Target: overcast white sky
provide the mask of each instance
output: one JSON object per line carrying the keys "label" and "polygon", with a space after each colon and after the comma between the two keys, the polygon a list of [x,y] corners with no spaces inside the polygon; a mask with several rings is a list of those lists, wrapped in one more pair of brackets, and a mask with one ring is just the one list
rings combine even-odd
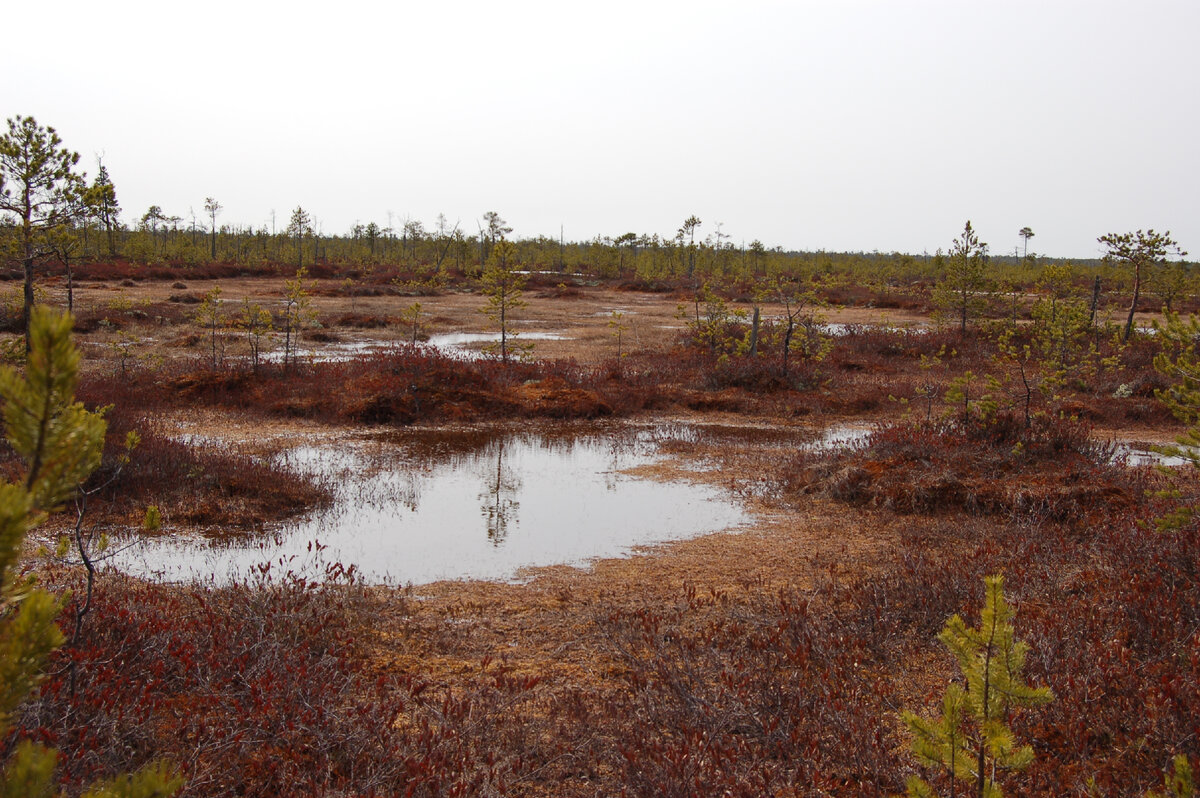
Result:
{"label": "overcast white sky", "polygon": [[311,211],[325,233],[345,233],[355,222],[419,220],[429,228],[440,211],[470,234],[485,211],[496,210],[522,235],[578,240],[630,231],[671,236],[689,214],[701,217],[700,235],[724,234],[788,249],[921,252],[947,248],[968,218],[997,255],[1020,245],[1019,228],[1032,227],[1031,251],[1062,257],[1095,257],[1098,235],[1141,228],[1170,229],[1183,248],[1199,254],[1200,1],[1194,0],[918,0],[558,2],[447,0],[421,2],[100,2],[17,3],[6,9],[0,111],[54,126],[93,176],[101,153],[130,224],[156,203],[169,214],[202,216],[205,196],[225,205],[218,223],[283,226],[297,204]]}

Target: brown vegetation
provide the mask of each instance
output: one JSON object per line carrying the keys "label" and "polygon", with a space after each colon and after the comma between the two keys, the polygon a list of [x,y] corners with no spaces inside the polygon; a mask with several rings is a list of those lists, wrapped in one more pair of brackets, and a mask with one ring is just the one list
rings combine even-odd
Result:
{"label": "brown vegetation", "polygon": [[[117,263],[83,294],[80,333],[100,344],[78,395],[90,406],[113,404],[107,479],[126,429],[140,429],[143,443],[104,494],[99,510],[129,523],[147,502],[161,505],[172,524],[254,527],[323,499],[322,487],[283,477],[263,456],[276,442],[240,453],[174,438],[169,423],[199,412],[249,426],[454,424],[519,419],[671,416],[711,423],[672,451],[677,465],[708,464],[691,478],[721,481],[754,503],[762,521],[750,532],[685,542],[586,572],[546,568],[525,585],[443,584],[420,587],[421,596],[364,587],[336,565],[322,585],[268,569],[252,584],[167,586],[106,575],[81,642],[60,651],[50,680],[19,726],[62,750],[70,786],[162,756],[181,764],[191,795],[884,795],[899,792],[912,771],[897,712],[930,706],[951,674],[934,640],[947,615],[977,606],[981,576],[1002,571],[1032,655],[1026,677],[1055,690],[1056,702],[1019,718],[1017,733],[1037,749],[1035,765],[1006,784],[1017,795],[1139,795],[1158,784],[1172,754],[1200,755],[1200,524],[1157,532],[1153,520],[1195,499],[1192,477],[1125,468],[1091,425],[1162,438],[1172,423],[1152,395],[1166,384],[1151,366],[1156,344],[1147,337],[1124,349],[1102,338],[1095,367],[1077,373],[1026,422],[989,334],[883,328],[881,312],[858,306],[829,316],[848,322],[822,355],[784,365],[767,319],[759,356],[744,356],[748,320],[730,316],[699,339],[673,314],[687,286],[661,285],[667,295],[531,280],[527,313],[542,331],[570,331],[572,340],[538,342],[538,361],[505,365],[401,345],[342,361],[251,365],[233,332],[215,364],[182,296],[206,294],[205,276],[122,270]],[[403,340],[409,332],[394,322],[407,302],[387,292],[340,294],[331,278],[313,299],[326,331],[346,340]],[[479,295],[433,288],[421,305],[440,330],[477,330]],[[801,448],[802,431],[849,418],[875,425],[866,440],[830,453]],[[967,372],[1005,376],[994,407],[942,399]],[[926,307],[920,289],[864,292],[842,284],[840,300],[915,311]],[[633,353],[618,359],[606,316],[620,306],[636,317]],[[234,303],[281,289],[281,280],[258,276],[223,286]],[[113,353],[116,329],[157,340],[123,359]],[[135,296],[106,309],[101,297],[136,275]],[[43,579],[67,588],[79,575],[52,569]]]}

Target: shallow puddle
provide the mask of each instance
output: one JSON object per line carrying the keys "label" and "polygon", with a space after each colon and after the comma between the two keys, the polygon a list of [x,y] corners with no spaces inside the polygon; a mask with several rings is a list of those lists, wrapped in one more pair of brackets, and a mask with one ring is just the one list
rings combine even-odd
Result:
{"label": "shallow puddle", "polygon": [[[406,343],[402,341],[367,340],[348,342],[331,342],[316,347],[307,346],[296,349],[291,355],[298,361],[315,363],[324,362],[345,362],[360,357],[384,353]],[[500,332],[479,333],[441,333],[432,335],[420,345],[431,347],[442,354],[463,359],[472,360],[494,355],[485,349],[492,345],[499,346]],[[508,342],[510,347],[515,347],[524,342],[565,340],[566,336],[560,333],[528,331],[518,331],[509,333]],[[282,363],[283,357],[282,349],[261,354],[260,359],[264,362]]]}
{"label": "shallow puddle", "polygon": [[[290,356],[296,361],[314,363],[327,362],[345,362],[360,357],[385,351],[395,344],[379,341],[357,341],[355,342],[338,342],[328,343],[316,348],[312,347],[297,348]],[[268,363],[282,363],[284,354],[281,349],[260,354],[260,361]]]}
{"label": "shallow puddle", "polygon": [[332,506],[279,528],[272,536],[224,542],[155,538],[122,552],[114,564],[124,571],[173,581],[213,579],[220,582],[247,575],[269,562],[274,571],[292,571],[318,579],[328,564],[353,565],[367,582],[415,583],[467,578],[512,580],[526,567],[565,564],[583,566],[593,559],[626,555],[635,546],[692,537],[735,527],[749,519],[741,506],[717,489],[697,484],[639,479],[622,471],[657,461],[660,445],[652,430],[561,430],[553,434],[501,434],[477,431],[404,431],[331,445],[295,448],[281,456],[296,471],[329,474],[339,486]]}
{"label": "shallow puddle", "polygon": [[[490,332],[488,333],[442,333],[431,335],[425,344],[444,354],[469,359],[477,359],[488,356],[499,356],[478,347],[498,347],[500,342],[500,332]],[[516,347],[524,342],[565,340],[565,336],[559,333],[519,331],[508,334],[508,347]]]}
{"label": "shallow puddle", "polygon": [[1114,460],[1131,467],[1154,466],[1165,466],[1175,468],[1185,468],[1192,465],[1191,460],[1181,454],[1169,453],[1154,450],[1149,444],[1117,441],[1114,447]]}

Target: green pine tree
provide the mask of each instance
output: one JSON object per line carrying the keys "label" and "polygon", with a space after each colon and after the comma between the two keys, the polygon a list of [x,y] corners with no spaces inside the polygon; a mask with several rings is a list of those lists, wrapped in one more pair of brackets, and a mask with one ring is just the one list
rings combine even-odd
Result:
{"label": "green pine tree", "polygon": [[1173,761],[1173,772],[1165,777],[1164,782],[1165,792],[1161,793],[1151,791],[1146,794],[1146,798],[1195,798],[1196,792],[1193,770],[1187,756],[1182,754],[1175,757]]}
{"label": "green pine tree", "polygon": [[316,320],[316,313],[312,307],[312,297],[310,291],[310,283],[306,281],[307,269],[299,267],[294,280],[285,281],[285,289],[283,313],[284,342],[283,367],[286,372],[290,362],[293,366],[297,359],[302,329],[313,325]]}
{"label": "green pine tree", "polygon": [[1174,383],[1169,388],[1156,391],[1156,395],[1172,412],[1175,416],[1188,425],[1188,431],[1177,438],[1179,447],[1168,447],[1167,453],[1187,459],[1200,468],[1200,348],[1200,318],[1192,315],[1184,319],[1177,313],[1167,312],[1162,323],[1155,322],[1154,327],[1163,347],[1154,360],[1156,369]]}
{"label": "green pine tree", "polygon": [[[1154,326],[1162,348],[1155,358],[1154,364],[1157,370],[1174,383],[1167,389],[1156,389],[1155,394],[1188,429],[1176,437],[1176,445],[1152,447],[1158,452],[1185,460],[1195,468],[1200,468],[1200,349],[1200,318],[1193,315],[1183,319],[1178,313],[1166,312],[1162,322],[1155,321]],[[1157,521],[1158,528],[1164,531],[1178,528],[1189,522],[1196,516],[1198,508],[1190,503],[1177,501],[1176,508]],[[1161,492],[1161,496],[1179,500],[1183,496],[1176,488]]]}
{"label": "green pine tree", "polygon": [[[945,767],[951,782],[949,795],[954,796],[961,780],[977,798],[1000,798],[1003,794],[995,779],[998,769],[1023,770],[1035,758],[1031,746],[1018,746],[1007,720],[1015,709],[1046,704],[1054,698],[1049,688],[1032,688],[1021,679],[1028,646],[1014,639],[1013,613],[1004,599],[1001,575],[985,578],[987,594],[979,628],[969,628],[958,614],[949,619],[938,637],[956,658],[965,684],[951,683],[944,694],[941,716],[929,720],[906,710],[901,717],[913,735],[912,749],[923,766]],[[908,795],[917,798],[931,798],[937,794],[929,783],[915,776],[908,781]]]}
{"label": "green pine tree", "polygon": [[520,357],[526,356],[532,349],[532,343],[517,344],[514,339],[519,335],[513,330],[511,316],[512,312],[525,306],[526,302],[522,297],[526,279],[515,267],[516,246],[501,238],[493,244],[490,258],[480,280],[482,292],[488,299],[481,311],[499,326],[500,338],[498,344],[487,347],[499,352],[500,360],[507,365],[511,352]]}
{"label": "green pine tree", "polygon": [[980,242],[968,219],[961,237],[954,239],[948,258],[944,259],[945,271],[932,293],[932,301],[939,317],[958,320],[961,335],[966,335],[969,321],[980,313],[986,305],[991,291],[991,286],[987,270],[988,244]]}
{"label": "green pine tree", "polygon": [[[65,639],[54,621],[61,608],[59,600],[19,573],[18,561],[26,532],[73,495],[78,486],[99,466],[107,425],[101,414],[89,411],[73,399],[80,357],[69,336],[73,321],[69,315],[59,315],[41,306],[34,308],[30,325],[30,349],[23,374],[10,367],[0,369],[0,397],[5,401],[2,412],[6,438],[27,465],[22,481],[0,484],[0,736],[7,736],[19,707],[42,680],[42,664]],[[53,749],[24,740],[15,746],[0,776],[0,794],[7,796],[49,796],[55,793],[53,775],[58,755]],[[136,773],[95,785],[85,794],[91,798],[147,798],[172,795],[181,783],[165,765],[153,764]]]}

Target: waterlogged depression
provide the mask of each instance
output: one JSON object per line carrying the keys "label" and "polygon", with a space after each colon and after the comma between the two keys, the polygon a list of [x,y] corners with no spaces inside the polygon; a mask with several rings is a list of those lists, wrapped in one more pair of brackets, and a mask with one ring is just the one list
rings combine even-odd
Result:
{"label": "waterlogged depression", "polygon": [[[315,348],[300,348],[293,353],[295,360],[307,362],[342,362],[365,356],[374,355],[403,344],[402,342],[375,340],[327,343]],[[450,356],[471,360],[479,359],[490,354],[483,347],[500,345],[500,332],[479,333],[446,333],[433,335],[420,344]],[[508,345],[513,348],[523,342],[564,340],[565,336],[559,333],[545,332],[521,332],[509,334]],[[283,351],[275,351],[262,356],[263,362],[282,362]]]}
{"label": "waterlogged depression", "polygon": [[460,431],[403,431],[327,445],[297,447],[279,456],[295,471],[327,476],[337,489],[332,505],[262,536],[234,541],[185,540],[169,536],[145,541],[123,551],[113,564],[125,571],[170,580],[229,580],[248,575],[264,563],[319,579],[327,564],[353,565],[368,582],[423,583],[446,579],[515,579],[523,568],[559,564],[583,566],[593,559],[626,555],[633,547],[701,535],[740,526],[749,519],[743,508],[719,489],[689,482],[640,479],[624,471],[656,462],[660,455],[653,431],[560,431],[550,434]]}
{"label": "waterlogged depression", "polygon": [[[334,486],[334,500],[326,507],[261,535],[215,541],[169,535],[136,542],[109,562],[127,572],[174,581],[214,580],[222,583],[248,576],[269,562],[272,572],[290,571],[319,580],[329,565],[352,566],[369,583],[419,584],[448,579],[517,579],[524,568],[562,564],[584,566],[598,558],[624,556],[637,547],[742,527],[751,520],[743,506],[723,490],[696,481],[647,479],[642,468],[699,443],[721,442],[783,451],[860,445],[872,429],[851,423],[808,432],[668,423],[640,428],[614,426],[565,426],[537,433],[471,429],[396,431],[286,450],[279,457],[287,467]],[[1115,447],[1116,456],[1129,465],[1181,464],[1124,442]],[[720,464],[700,459],[688,465],[697,472],[711,471]]]}

